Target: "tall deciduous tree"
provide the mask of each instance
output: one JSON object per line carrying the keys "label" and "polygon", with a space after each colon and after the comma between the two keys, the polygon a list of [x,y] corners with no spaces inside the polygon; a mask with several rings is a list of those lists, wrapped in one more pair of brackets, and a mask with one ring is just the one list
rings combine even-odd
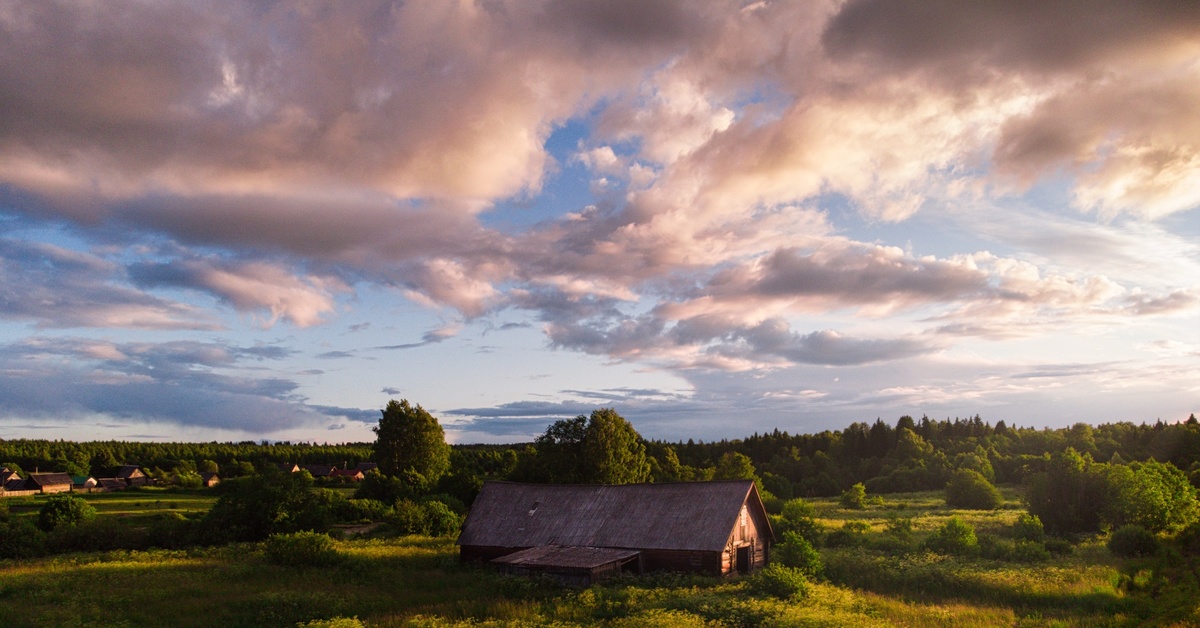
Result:
{"label": "tall deciduous tree", "polygon": [[644,482],[650,480],[650,465],[647,458],[645,446],[640,436],[630,423],[612,409],[599,409],[593,411],[588,422],[583,449],[584,479],[589,482],[607,484],[624,484]]}
{"label": "tall deciduous tree", "polygon": [[[438,421],[418,404],[414,407],[405,398],[399,401],[391,400],[383,410],[379,425],[373,429],[377,436],[374,448],[374,458],[382,474],[394,476],[408,476],[408,479],[420,481],[427,486],[433,485],[449,467],[450,448],[445,441],[444,432]],[[420,477],[414,479],[413,473]]]}

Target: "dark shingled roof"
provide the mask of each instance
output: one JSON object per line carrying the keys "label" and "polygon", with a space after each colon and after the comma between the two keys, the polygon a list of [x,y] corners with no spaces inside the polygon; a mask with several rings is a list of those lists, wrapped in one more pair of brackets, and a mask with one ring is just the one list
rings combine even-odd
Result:
{"label": "dark shingled roof", "polygon": [[458,545],[504,547],[569,546],[653,549],[723,551],[745,502],[766,517],[754,483],[749,480],[707,482],[615,485],[564,485],[487,482],[472,505],[458,541]]}
{"label": "dark shingled roof", "polygon": [[30,475],[28,479],[33,483],[42,487],[58,485],[73,485],[72,477],[65,473],[36,473]]}
{"label": "dark shingled roof", "polygon": [[560,567],[590,569],[637,556],[640,552],[636,550],[589,547],[575,547],[541,546],[523,550],[494,559],[490,562],[518,565],[535,566]]}

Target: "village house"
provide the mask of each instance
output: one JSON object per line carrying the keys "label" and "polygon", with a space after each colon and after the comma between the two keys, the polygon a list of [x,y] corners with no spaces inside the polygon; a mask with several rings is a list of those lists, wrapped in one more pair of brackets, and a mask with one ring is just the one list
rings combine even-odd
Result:
{"label": "village house", "polygon": [[356,464],[355,470],[361,471],[364,475],[367,473],[378,469],[378,464],[374,462],[360,462]]}
{"label": "village house", "polygon": [[202,486],[211,488],[220,483],[220,479],[217,473],[211,472],[200,472]]}
{"label": "village house", "polygon": [[296,473],[300,471],[299,465],[292,463],[281,463],[277,465],[278,469],[285,473]]}
{"label": "village house", "polygon": [[116,478],[99,478],[97,480],[98,486],[106,492],[125,490],[129,486],[124,479]]}
{"label": "village house", "polygon": [[767,565],[774,537],[766,512],[753,480],[617,485],[565,485],[486,482],[468,514],[458,541],[462,561],[487,560],[509,573],[546,574],[573,585],[585,586],[615,573],[671,570],[723,575],[753,572]]}
{"label": "village house", "polygon": [[144,486],[149,484],[149,478],[141,470],[139,466],[135,465],[124,465],[116,472],[116,478],[124,481],[130,487]]}
{"label": "village house", "polygon": [[315,479],[329,477],[337,470],[335,466],[324,464],[310,464],[303,467]]}
{"label": "village house", "polygon": [[73,482],[71,476],[66,473],[32,473],[27,479],[26,488],[40,491],[45,494],[68,492],[72,490]]}
{"label": "village house", "polygon": [[94,477],[88,476],[72,476],[71,478],[73,486],[71,490],[80,491],[90,491],[98,486],[98,482]]}
{"label": "village house", "polygon": [[362,471],[356,468],[357,469],[334,469],[330,477],[346,482],[357,482],[363,480],[365,476]]}

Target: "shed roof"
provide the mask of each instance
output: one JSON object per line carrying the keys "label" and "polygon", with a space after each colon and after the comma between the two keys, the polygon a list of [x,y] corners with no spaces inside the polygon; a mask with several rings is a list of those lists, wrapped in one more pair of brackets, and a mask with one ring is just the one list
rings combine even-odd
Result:
{"label": "shed roof", "polygon": [[724,549],[744,504],[758,510],[765,522],[766,515],[754,484],[749,480],[706,482],[614,485],[563,485],[486,482],[472,506],[458,541],[459,545],[506,547],[563,546],[720,551]]}
{"label": "shed roof", "polygon": [[570,568],[589,569],[635,557],[641,552],[636,550],[608,548],[586,547],[539,546],[526,549],[494,559],[490,562],[528,566],[563,567]]}

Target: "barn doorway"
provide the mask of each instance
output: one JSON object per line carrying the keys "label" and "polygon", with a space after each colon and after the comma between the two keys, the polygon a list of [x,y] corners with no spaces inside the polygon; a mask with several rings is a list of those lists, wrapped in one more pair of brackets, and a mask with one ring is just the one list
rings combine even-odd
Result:
{"label": "barn doorway", "polygon": [[752,562],[751,557],[751,546],[743,546],[737,548],[736,555],[736,569],[739,574],[750,574]]}

